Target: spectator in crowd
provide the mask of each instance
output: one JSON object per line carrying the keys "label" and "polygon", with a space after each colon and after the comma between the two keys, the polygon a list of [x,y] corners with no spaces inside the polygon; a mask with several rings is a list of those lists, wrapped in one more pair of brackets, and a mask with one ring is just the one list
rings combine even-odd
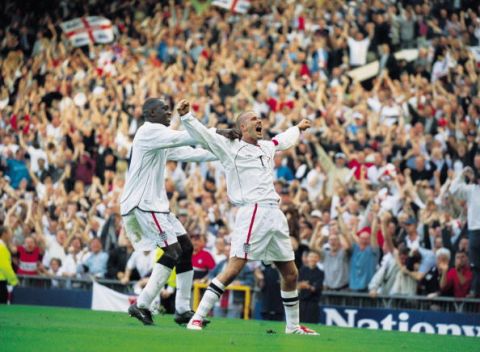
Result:
{"label": "spectator in crowd", "polygon": [[61,271],[63,276],[73,278],[77,276],[77,269],[79,265],[83,262],[84,258],[88,251],[88,249],[84,247],[81,238],[77,237],[73,237],[70,242],[70,244],[68,247],[68,253],[62,265]]}
{"label": "spectator in crowd", "polygon": [[[107,271],[106,278],[116,280],[122,280],[124,276],[128,261],[134,250],[133,246],[127,237],[123,236],[119,241],[119,246],[113,249],[109,252],[109,256],[107,264]],[[129,278],[132,280],[138,280],[138,277],[134,275]]]}
{"label": "spectator in crowd", "polygon": [[[361,231],[358,235],[349,233],[352,244],[352,253],[350,261],[349,276],[349,289],[358,292],[368,292],[368,285],[374,274],[379,260],[379,250],[377,242],[376,225],[374,225],[370,231],[365,230]],[[376,219],[374,221],[376,224]]]}
{"label": "spectator in crowd", "polygon": [[441,273],[440,287],[442,294],[459,298],[464,298],[469,294],[473,278],[473,274],[470,268],[467,252],[463,251],[458,251],[455,256],[455,267],[448,269],[447,263],[442,262],[440,267]]}
{"label": "spectator in crowd", "polygon": [[414,296],[417,291],[417,281],[419,278],[419,272],[421,259],[421,254],[415,251],[411,251],[405,246],[401,245],[397,252],[395,250],[395,260],[399,269],[395,275],[395,279],[391,288],[390,294],[397,295]]}
{"label": "spectator in crowd", "polygon": [[127,262],[125,269],[125,274],[120,280],[123,284],[127,284],[132,280],[138,280],[143,281],[143,286],[146,284],[147,280],[150,275],[153,268],[153,264],[155,263],[155,251],[134,251],[130,256]]}
{"label": "spectator in crowd", "polygon": [[51,281],[51,286],[54,287],[59,287],[63,286],[62,282],[57,280],[54,280],[55,277],[59,277],[63,276],[62,267],[62,262],[60,259],[56,258],[51,258],[50,262],[48,263],[48,267],[42,267],[41,274],[45,275],[53,279]]}
{"label": "spectator in crowd", "polygon": [[419,284],[419,294],[423,295],[427,295],[427,297],[435,297],[441,295],[440,282],[442,275],[444,271],[448,270],[451,255],[449,250],[445,248],[440,248],[436,253],[436,265],[431,268],[427,273]]}
{"label": "spectator in crowd", "polygon": [[300,269],[298,286],[299,290],[300,308],[300,321],[307,323],[318,323],[320,315],[319,303],[324,281],[324,273],[317,267],[320,260],[320,253],[314,251],[310,251],[307,256],[306,260],[307,264]]}
{"label": "spectator in crowd", "polygon": [[17,250],[18,264],[17,274],[26,275],[38,275],[42,267],[42,256],[40,248],[36,244],[35,239],[31,236],[26,236],[23,245],[18,246]]}
{"label": "spectator in crowd", "polygon": [[83,274],[92,275],[99,278],[103,278],[107,272],[107,268],[108,254],[103,251],[102,243],[99,238],[95,238],[90,241],[90,251],[86,254],[85,259],[80,265],[76,271]]}
{"label": "spectator in crowd", "polygon": [[284,320],[284,311],[282,299],[280,293],[280,275],[273,265],[266,265],[262,263],[262,265],[255,269],[255,278],[257,282],[257,285],[260,289],[260,316],[265,320],[269,320],[280,321]]}
{"label": "spectator in crowd", "polygon": [[[452,182],[451,189],[455,196],[466,201],[468,210],[468,221],[469,249],[470,259],[474,272],[474,281],[472,286],[474,293],[477,297],[480,297],[480,221],[478,215],[480,212],[480,187],[476,182],[480,180],[475,174],[471,167],[466,167],[460,175]],[[455,266],[457,269],[457,256],[455,256]],[[470,184],[465,184],[465,179],[467,179]]]}
{"label": "spectator in crowd", "polygon": [[58,229],[56,234],[53,236],[48,235],[43,238],[45,242],[44,249],[45,247],[45,254],[44,252],[42,263],[45,268],[49,268],[50,263],[51,259],[55,258],[60,260],[61,262],[65,262],[66,256],[64,247],[67,243],[67,236],[66,231],[62,229]]}
{"label": "spectator in crowd", "polygon": [[218,237],[215,239],[215,243],[212,255],[214,259],[217,266],[220,265],[218,264],[226,259],[227,259],[228,254],[227,254],[225,249],[227,246],[227,244],[224,237]]}
{"label": "spectator in crowd", "polygon": [[[300,254],[310,249],[321,250],[336,230],[341,239],[337,254],[347,250],[342,238],[375,235],[382,249],[383,234],[362,231],[373,226],[370,213],[374,202],[379,204],[378,213],[392,213],[386,228],[395,244],[378,270],[398,264],[392,255],[402,241],[421,256],[420,265],[413,275],[418,282],[429,275],[440,247],[449,248],[453,262],[458,251],[469,250],[474,279],[472,290],[478,296],[480,279],[477,189],[480,172],[480,127],[479,61],[472,48],[480,44],[479,9],[475,1],[460,1],[445,9],[445,1],[426,2],[420,5],[402,1],[347,2],[277,1],[268,4],[252,0],[247,14],[232,16],[230,12],[209,4],[198,12],[192,2],[180,0],[163,5],[153,2],[140,2],[133,12],[116,1],[94,0],[83,6],[59,1],[38,2],[27,8],[12,1],[0,3],[0,32],[5,34],[0,42],[0,218],[11,231],[13,259],[35,275],[45,239],[65,230],[65,244],[76,235],[84,244],[99,236],[108,254],[116,252],[123,236],[118,205],[133,138],[142,121],[141,104],[147,97],[160,96],[170,103],[180,96],[191,101],[196,115],[210,127],[232,127],[236,113],[252,108],[262,116],[266,139],[308,117],[313,125],[297,147],[272,159],[285,176],[277,188]],[[226,200],[224,171],[218,163],[192,165],[170,164],[166,183],[172,211],[177,213],[191,235],[200,227],[210,250],[217,239],[229,234],[237,211]],[[75,48],[60,27],[61,22],[93,13],[109,17],[116,33],[113,43]],[[355,243],[341,263],[353,269],[347,274],[358,279],[356,269],[366,274],[358,288],[365,291],[379,258],[370,245],[358,252]],[[330,280],[338,268],[330,268],[329,244],[325,245],[325,285],[334,290],[341,287]],[[121,249],[118,253],[113,278],[125,268],[128,252]],[[371,72],[362,64],[378,61],[379,69]],[[360,255],[370,258],[366,267],[358,268]],[[468,185],[461,169],[471,167],[476,180],[467,171]],[[400,49],[411,49],[412,57],[401,56]],[[83,262],[81,248],[72,262]],[[276,282],[264,269],[265,282]],[[172,128],[179,128],[178,118],[173,116]],[[334,229],[344,220],[344,230]],[[296,256],[300,266],[303,255]],[[66,267],[70,253],[63,262]]]}
{"label": "spectator in crowd", "polygon": [[324,281],[325,289],[336,291],[347,289],[349,280],[349,262],[351,251],[351,246],[350,237],[342,231],[337,231],[338,225],[334,224],[333,226],[331,223],[329,230],[330,234],[328,236],[328,246],[325,246],[324,251],[325,254],[323,263],[324,271]]}
{"label": "spectator in crowd", "polygon": [[397,278],[400,268],[399,263],[405,263],[405,256],[408,256],[409,249],[403,245],[401,249],[397,251],[393,239],[391,231],[388,228],[392,217],[388,213],[384,213],[381,217],[379,214],[379,221],[381,221],[381,230],[385,240],[384,242],[383,251],[384,254],[381,261],[380,266],[370,281],[368,287],[370,296],[375,297],[378,295],[389,295],[391,292]]}
{"label": "spectator in crowd", "polygon": [[199,280],[206,279],[210,271],[214,269],[216,265],[214,259],[210,253],[205,249],[205,244],[206,242],[205,235],[198,233],[194,233],[191,237],[193,247],[192,264],[194,272],[194,280]]}

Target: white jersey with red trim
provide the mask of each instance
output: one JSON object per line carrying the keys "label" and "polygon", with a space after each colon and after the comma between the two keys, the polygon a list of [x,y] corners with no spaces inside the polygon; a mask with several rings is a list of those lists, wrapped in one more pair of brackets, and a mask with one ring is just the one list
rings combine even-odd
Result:
{"label": "white jersey with red trim", "polygon": [[198,144],[195,140],[191,138],[187,131],[177,131],[157,123],[145,122],[137,131],[133,141],[129,166],[124,189],[121,199],[121,214],[126,216],[133,208],[138,208],[143,211],[164,212],[169,212],[169,202],[165,188],[165,170],[167,160],[186,161],[208,161],[217,160],[216,156],[205,150],[192,148],[188,146]]}
{"label": "white jersey with red trim", "polygon": [[227,192],[230,200],[234,205],[239,206],[256,203],[278,203],[280,199],[274,187],[274,155],[276,151],[288,149],[298,142],[300,134],[298,127],[291,127],[270,141],[261,140],[255,145],[237,140],[232,141],[209,130],[196,119],[193,114],[189,113],[181,117],[183,124],[192,137],[211,151],[220,161],[225,169],[226,174]]}

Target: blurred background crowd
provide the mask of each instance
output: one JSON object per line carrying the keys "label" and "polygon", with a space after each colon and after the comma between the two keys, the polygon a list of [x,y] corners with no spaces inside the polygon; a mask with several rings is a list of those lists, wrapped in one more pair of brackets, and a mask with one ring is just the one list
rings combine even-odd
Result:
{"label": "blurred background crowd", "polygon": [[[367,292],[371,295],[442,295],[460,297],[473,296],[480,279],[480,227],[478,223],[480,191],[480,132],[479,58],[473,49],[480,44],[479,2],[475,1],[368,0],[364,1],[252,1],[247,14],[236,14],[202,1],[52,1],[1,2],[0,13],[0,219],[17,274],[80,277],[88,274],[127,282],[148,277],[155,254],[135,253],[123,234],[119,205],[132,140],[142,121],[141,107],[146,97],[164,97],[173,107],[181,97],[190,100],[194,114],[209,127],[231,127],[238,112],[251,108],[261,116],[266,140],[306,117],[314,122],[295,148],[275,156],[275,186],[288,219],[298,267],[304,306],[317,301],[322,290]],[[227,200],[223,170],[218,163],[187,164],[169,161],[166,182],[171,208],[188,230],[194,245],[195,279],[204,280],[222,268],[229,253],[229,235],[236,211]],[[62,21],[86,15],[106,16],[114,24],[115,40],[110,44],[74,48],[59,26]],[[275,292],[278,280],[273,269],[261,263],[251,263],[239,282],[257,287],[265,296]],[[377,59],[379,69],[370,78],[359,82],[347,73]],[[393,53],[406,49],[418,50],[415,60],[396,59]],[[221,306],[239,304],[234,297]],[[182,128],[177,117],[171,128]]]}

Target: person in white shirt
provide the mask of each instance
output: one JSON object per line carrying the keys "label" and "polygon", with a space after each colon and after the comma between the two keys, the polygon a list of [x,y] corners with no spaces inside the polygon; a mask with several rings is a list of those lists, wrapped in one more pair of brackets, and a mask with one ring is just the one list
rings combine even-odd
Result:
{"label": "person in white shirt", "polygon": [[[474,280],[472,284],[472,288],[474,292],[475,297],[480,297],[480,215],[480,186],[478,183],[478,178],[475,183],[475,171],[470,167],[465,167],[462,172],[454,179],[450,187],[450,192],[456,197],[467,202],[467,222],[469,241],[469,254],[470,260],[474,274]],[[466,185],[465,178],[469,179],[470,183]]]}
{"label": "person in white shirt", "polygon": [[176,307],[175,320],[179,324],[188,322],[193,313],[190,307],[190,300],[193,275],[191,259],[193,248],[184,228],[169,208],[169,202],[165,188],[166,160],[189,161],[202,161],[217,160],[214,155],[205,150],[195,149],[187,146],[197,144],[186,131],[181,132],[169,128],[172,114],[167,104],[162,99],[150,98],[143,104],[143,114],[146,121],[137,131],[132,144],[130,163],[121,200],[121,212],[126,232],[136,251],[153,251],[158,247],[163,248],[164,254],[154,265],[151,275],[145,288],[139,296],[136,304],[130,306],[128,313],[148,326],[154,323],[149,308],[165,284],[172,270],[176,265],[177,279]]}
{"label": "person in white shirt", "polygon": [[45,235],[44,239],[45,243],[45,253],[43,257],[42,263],[44,267],[49,268],[50,262],[52,258],[60,259],[62,263],[65,262],[66,256],[65,248],[64,247],[66,243],[67,237],[66,231],[63,229],[59,229],[55,235],[56,236]]}
{"label": "person in white shirt", "polygon": [[362,32],[357,31],[354,38],[349,36],[347,39],[347,44],[349,48],[350,66],[353,68],[365,65],[367,62],[367,56],[369,47],[371,42],[372,32],[370,28],[369,29],[370,36],[365,38]]}
{"label": "person in white shirt", "polygon": [[225,170],[228,196],[233,205],[239,207],[232,235],[230,258],[226,269],[211,281],[195,314],[187,325],[187,329],[202,330],[204,318],[219,299],[225,289],[235,278],[249,260],[260,260],[274,262],[282,277],[281,294],[284,304],[287,324],[286,333],[317,335],[316,332],[299,324],[299,301],[297,287],[298,271],[294,262],[294,253],[291,245],[287,220],[279,207],[280,197],[274,189],[274,155],[277,150],[285,150],[295,145],[299,140],[300,132],[310,127],[310,121],[305,119],[295,126],[280,134],[270,141],[262,140],[262,122],[256,113],[251,111],[241,113],[235,122],[242,135],[242,140],[229,140],[210,131],[197,120],[189,111],[189,103],[183,99],[180,103],[179,113],[183,124],[191,136],[217,156]]}
{"label": "person in white shirt", "polygon": [[124,277],[120,280],[123,284],[127,284],[130,280],[131,275],[134,269],[137,271],[141,279],[149,276],[152,270],[155,259],[155,251],[134,251],[131,255],[126,264],[125,273]]}
{"label": "person in white shirt", "polygon": [[61,270],[62,276],[67,277],[77,277],[77,269],[78,265],[82,263],[86,254],[88,253],[88,249],[83,247],[82,240],[78,237],[73,237],[71,241],[69,246],[68,251],[69,252],[64,261],[62,261],[62,266]]}

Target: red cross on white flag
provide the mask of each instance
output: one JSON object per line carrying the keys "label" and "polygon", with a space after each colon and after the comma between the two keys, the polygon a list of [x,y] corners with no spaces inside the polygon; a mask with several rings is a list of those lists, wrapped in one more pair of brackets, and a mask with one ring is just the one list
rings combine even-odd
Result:
{"label": "red cross on white flag", "polygon": [[229,10],[236,13],[246,14],[247,13],[250,6],[250,1],[248,0],[215,0],[211,3],[215,6],[221,7]]}
{"label": "red cross on white flag", "polygon": [[72,43],[76,47],[87,45],[91,42],[104,44],[107,43],[111,43],[114,39],[113,27],[110,20],[104,17],[96,16],[91,16],[87,17],[83,17],[64,22],[60,25],[67,37]]}

